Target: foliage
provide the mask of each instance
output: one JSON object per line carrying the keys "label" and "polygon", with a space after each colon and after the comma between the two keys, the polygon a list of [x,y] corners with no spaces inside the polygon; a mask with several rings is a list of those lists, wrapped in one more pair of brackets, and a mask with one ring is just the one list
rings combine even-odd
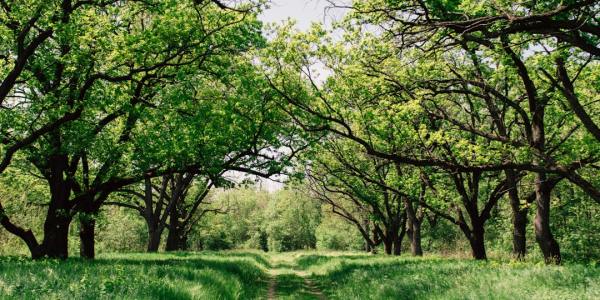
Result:
{"label": "foliage", "polygon": [[316,229],[315,233],[317,242],[316,248],[320,250],[365,250],[364,240],[360,238],[360,234],[354,226],[329,212],[327,207],[323,206],[321,222]]}
{"label": "foliage", "polygon": [[215,250],[219,249],[238,248],[260,249],[271,251],[288,251],[301,249],[316,248],[315,230],[321,221],[318,203],[309,198],[301,192],[294,190],[284,190],[273,194],[245,189],[246,190],[227,191],[216,196],[215,205],[223,205],[229,208],[228,213],[204,217],[198,233],[198,243],[205,249]]}
{"label": "foliage", "polygon": [[[423,204],[428,210],[458,226],[470,243],[475,258],[485,259],[485,225],[492,217],[491,213],[502,198],[510,198],[515,233],[513,252],[517,258],[525,255],[525,228],[529,209],[535,210],[534,232],[540,248],[547,262],[561,263],[560,246],[554,236],[553,216],[555,188],[563,180],[582,190],[593,200],[600,204],[600,194],[594,174],[597,170],[600,136],[597,117],[598,103],[595,99],[598,68],[598,6],[591,1],[517,3],[476,1],[395,1],[365,0],[349,3],[346,18],[331,29],[317,25],[305,32],[294,31],[289,25],[282,26],[261,59],[268,74],[271,86],[287,99],[284,108],[305,131],[322,133],[331,139],[350,144],[350,155],[361,152],[365,156],[424,173],[432,179],[426,187],[431,195]],[[341,159],[337,157],[327,161],[329,177]],[[316,71],[324,67],[330,75],[322,79]],[[367,193],[353,191],[354,196]],[[319,161],[312,155],[308,161]],[[326,151],[334,147],[326,144]],[[358,163],[357,169],[366,170]]]}
{"label": "foliage", "polygon": [[265,217],[269,222],[267,223],[266,232],[268,236],[268,247],[273,251],[289,251],[301,249],[316,249],[316,242],[315,231],[321,220],[320,207],[318,203],[307,197],[302,192],[295,190],[289,190],[281,194],[276,200],[269,203]]}

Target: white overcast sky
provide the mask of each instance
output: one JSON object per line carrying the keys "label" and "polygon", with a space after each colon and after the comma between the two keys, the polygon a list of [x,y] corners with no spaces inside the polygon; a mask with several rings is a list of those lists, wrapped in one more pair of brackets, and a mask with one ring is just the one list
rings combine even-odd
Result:
{"label": "white overcast sky", "polygon": [[339,9],[326,9],[331,5],[325,0],[270,0],[270,8],[264,11],[259,17],[259,18],[266,23],[280,23],[288,19],[292,19],[296,20],[298,29],[307,30],[313,22],[323,22],[326,24],[330,24],[333,20],[338,20],[341,14]]}

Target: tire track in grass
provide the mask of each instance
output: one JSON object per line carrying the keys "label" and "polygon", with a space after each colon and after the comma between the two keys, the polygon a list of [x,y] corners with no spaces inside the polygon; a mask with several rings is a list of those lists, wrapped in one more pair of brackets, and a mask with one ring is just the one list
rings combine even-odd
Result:
{"label": "tire track in grass", "polygon": [[327,298],[324,293],[320,290],[310,277],[306,274],[288,269],[283,269],[279,268],[275,270],[272,269],[268,271],[271,275],[267,283],[268,287],[267,295],[266,299],[270,300],[279,299],[302,299],[306,300],[311,299],[323,300]]}
{"label": "tire track in grass", "polygon": [[308,291],[309,289],[310,293],[318,299],[321,300],[325,300],[327,299],[320,289],[314,285],[313,281],[310,279],[306,277],[302,277],[304,278],[304,283]]}
{"label": "tire track in grass", "polygon": [[270,300],[275,300],[276,298],[276,286],[277,284],[275,276],[271,276],[269,281],[268,284],[268,292],[267,299]]}
{"label": "tire track in grass", "polygon": [[267,272],[269,275],[267,298],[268,300],[277,299],[301,299],[305,300],[312,299],[323,300],[328,299],[315,283],[308,272],[296,269],[295,261],[287,257],[279,258],[270,257],[270,266]]}

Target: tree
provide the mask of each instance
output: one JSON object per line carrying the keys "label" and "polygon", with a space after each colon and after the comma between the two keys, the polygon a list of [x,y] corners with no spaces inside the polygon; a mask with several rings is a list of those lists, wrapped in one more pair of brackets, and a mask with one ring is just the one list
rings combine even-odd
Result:
{"label": "tree", "polygon": [[268,236],[268,249],[271,251],[290,251],[304,249],[316,249],[316,240],[315,231],[320,222],[321,217],[320,204],[309,198],[299,189],[292,190],[287,190],[279,194],[277,198],[270,202],[265,212],[265,218],[272,221],[268,222],[265,232]]}
{"label": "tree", "polygon": [[[152,153],[149,146],[139,147],[153,135],[145,131],[149,124],[169,115],[168,109],[177,108],[186,98],[180,96],[186,80],[203,78],[208,83],[214,76],[216,66],[224,66],[224,58],[245,50],[262,40],[257,30],[258,22],[234,12],[225,12],[207,3],[161,3],[157,7],[135,2],[108,5],[92,19],[83,13],[68,27],[64,28],[63,36],[57,37],[31,63],[29,69],[33,76],[24,83],[23,99],[34,99],[33,105],[14,105],[9,120],[35,120],[57,125],[43,132],[44,139],[39,138],[27,145],[26,154],[28,160],[48,182],[51,194],[46,222],[44,240],[39,244],[31,233],[14,225],[7,216],[3,215],[3,225],[22,237],[30,247],[33,257],[47,256],[63,258],[67,256],[67,231],[72,218],[77,213],[93,215],[112,191],[139,180],[178,170],[184,171],[194,166],[189,156],[175,162],[172,149],[186,144],[165,143],[162,150]],[[93,243],[93,222],[82,226],[83,243]],[[77,111],[67,121],[56,123],[63,111]],[[8,133],[12,135],[22,128],[17,122]],[[84,6],[89,14],[96,11],[94,6]],[[200,20],[203,26],[192,26],[193,20]],[[82,217],[83,223],[94,218]],[[93,246],[82,246],[91,251]],[[82,255],[93,257],[93,252],[88,254]]]}
{"label": "tree", "polygon": [[146,222],[148,233],[148,239],[147,252],[157,252],[164,229],[169,228],[166,251],[186,250],[187,237],[193,226],[201,219],[204,214],[211,212],[219,212],[219,209],[205,208],[207,195],[214,184],[211,180],[192,173],[172,174],[162,176],[159,180],[145,179],[143,184],[139,184],[137,190],[135,185],[120,190],[123,200],[107,202],[108,205],[115,205],[133,209],[139,212]]}
{"label": "tree", "polygon": [[[471,35],[444,29],[447,24],[436,19],[452,18],[454,11],[466,10],[466,14],[487,12],[484,6],[474,8],[471,1],[434,5],[421,2],[356,1],[351,8],[352,12],[341,28],[346,34],[341,42],[333,43],[324,30],[317,28],[306,34],[281,33],[272,58],[264,61],[273,71],[269,74],[272,86],[288,100],[287,110],[301,128],[311,131],[326,131],[357,143],[368,155],[416,167],[433,167],[452,173],[503,172],[508,176],[514,213],[515,253],[518,258],[524,255],[525,202],[530,191],[518,191],[517,184],[522,172],[534,174],[536,187],[536,237],[548,263],[560,261],[560,252],[550,230],[550,196],[556,180],[566,178],[581,186],[586,184],[582,181],[576,182],[577,171],[586,169],[597,160],[594,143],[581,143],[582,132],[564,107],[555,102],[559,93],[533,69],[546,67],[552,60],[542,51],[525,56],[525,51],[534,45],[544,48],[552,44],[544,40],[531,40],[524,34],[488,36]],[[318,82],[313,70],[316,63],[326,66],[333,74],[322,84]],[[383,143],[390,131],[398,131],[393,143]],[[584,151],[575,154],[571,149],[583,146]],[[376,25],[380,30],[374,30],[362,24]]]}
{"label": "tree", "polygon": [[[358,152],[355,145],[341,140],[332,139],[316,150],[319,155],[310,156],[311,164],[308,173],[311,189],[316,198],[331,206],[332,211],[355,225],[365,240],[369,249],[373,249],[378,243],[378,238],[383,242],[385,254],[399,255],[401,251],[401,243],[406,231],[407,214],[405,204],[412,201],[414,196],[407,187],[411,184],[405,180],[409,177],[401,173],[399,168],[387,161],[366,156]],[[371,235],[368,225],[372,223],[375,236]],[[418,238],[420,232],[413,232],[414,237]],[[371,222],[361,219],[366,216]],[[416,224],[411,230],[418,229]]]}
{"label": "tree", "polygon": [[[476,58],[478,72],[461,80],[467,83],[474,76],[479,82],[461,86],[462,91],[471,92],[471,96],[483,95],[500,103],[507,102],[516,110],[520,104],[505,93],[497,88],[491,78],[478,66],[487,64],[486,60],[504,57],[504,61],[508,61],[521,82],[512,84],[521,84],[528,100],[527,113],[521,108],[526,144],[543,157],[533,162],[537,170],[551,164],[550,170],[540,170],[536,172],[536,194],[537,212],[535,224],[537,239],[548,261],[560,261],[560,254],[549,227],[550,196],[553,184],[545,184],[548,173],[558,173],[584,189],[593,197],[597,197],[598,193],[589,182],[576,173],[576,169],[556,164],[561,159],[549,154],[561,146],[548,138],[551,127],[544,123],[546,111],[550,111],[548,102],[554,98],[552,88],[548,91],[532,69],[541,70],[547,79],[566,96],[572,110],[584,124],[590,133],[594,133],[594,125],[570,92],[566,73],[562,57],[569,57],[579,71],[596,67],[588,62],[599,54],[598,47],[597,15],[598,7],[593,1],[572,1],[566,2],[546,1],[513,5],[482,4],[471,1],[461,1],[450,3],[431,3],[420,1],[389,2],[385,1],[361,1],[352,7],[358,17],[385,27],[390,36],[403,36],[397,42],[399,49],[420,48],[425,54],[461,47],[468,51],[468,55]],[[510,196],[513,205],[515,225],[515,253],[519,256],[524,255],[522,238],[524,213],[517,208],[517,194],[513,192]],[[498,131],[494,138],[506,139],[506,125],[501,126],[493,107],[489,107]],[[555,60],[561,84],[545,71],[552,64],[550,60]],[[535,60],[528,58],[527,49],[542,48],[536,56],[545,58]],[[580,160],[586,163],[597,161],[595,157],[579,156]],[[566,139],[575,133],[576,128],[562,135]],[[506,168],[507,176],[513,177],[514,170]],[[582,52],[589,55],[589,59],[581,59]],[[482,91],[474,91],[473,86],[481,87]],[[471,132],[475,128],[461,127]],[[451,93],[461,90],[455,89]]]}

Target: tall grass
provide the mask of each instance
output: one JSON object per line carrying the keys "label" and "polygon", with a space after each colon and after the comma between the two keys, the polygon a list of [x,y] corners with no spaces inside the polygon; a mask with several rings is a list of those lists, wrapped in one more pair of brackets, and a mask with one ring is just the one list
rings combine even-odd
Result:
{"label": "tall grass", "polygon": [[517,263],[506,260],[492,260],[485,262],[432,256],[419,258],[332,252],[304,252],[269,254],[245,251],[159,254],[120,254],[102,255],[96,262],[77,259],[32,261],[26,258],[0,257],[0,298],[21,299],[266,299],[269,279],[275,278],[278,299],[318,299],[313,288],[307,286],[305,278],[309,278],[314,286],[329,299],[600,299],[600,268],[594,265],[572,264],[556,267],[534,262]]}
{"label": "tall grass", "polygon": [[330,298],[335,299],[600,299],[600,269],[594,265],[585,265],[575,264],[563,266],[549,266],[539,263],[527,262],[523,263],[491,260],[486,262],[429,257],[421,258],[402,257],[398,258],[377,256],[344,256],[340,257],[330,256],[309,255],[297,260],[299,267],[313,274],[313,279]]}
{"label": "tall grass", "polygon": [[266,274],[262,265],[248,254],[237,255],[230,253],[223,255],[215,253],[191,254],[182,253],[178,254],[128,254],[106,255],[94,261],[84,261],[77,259],[70,259],[66,261],[33,261],[21,258],[0,258],[0,298],[31,299],[101,299],[105,298],[134,299],[254,299],[266,294]]}

